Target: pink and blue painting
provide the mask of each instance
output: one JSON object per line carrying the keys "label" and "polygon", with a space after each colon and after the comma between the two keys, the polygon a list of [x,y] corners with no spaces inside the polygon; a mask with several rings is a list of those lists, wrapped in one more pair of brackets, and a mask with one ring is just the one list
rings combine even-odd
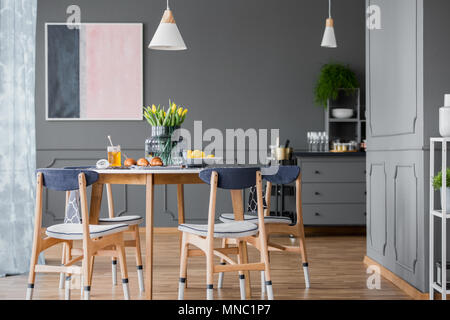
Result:
{"label": "pink and blue painting", "polygon": [[86,23],[74,25],[57,23],[47,23],[46,28],[46,48],[47,64],[46,75],[47,85],[46,89],[47,115],[47,120],[142,120],[143,94],[143,42],[142,24],[138,23],[121,24],[107,23]]}

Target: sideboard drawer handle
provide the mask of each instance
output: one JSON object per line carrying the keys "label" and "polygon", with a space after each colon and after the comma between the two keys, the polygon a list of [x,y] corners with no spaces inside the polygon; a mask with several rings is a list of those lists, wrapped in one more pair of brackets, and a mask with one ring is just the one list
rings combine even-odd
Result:
{"label": "sideboard drawer handle", "polygon": [[315,174],[320,174],[320,171],[316,170],[315,169]]}
{"label": "sideboard drawer handle", "polygon": [[367,216],[367,212],[362,213],[365,215],[363,216]]}
{"label": "sideboard drawer handle", "polygon": [[316,195],[320,195],[320,193],[316,191],[314,194]]}
{"label": "sideboard drawer handle", "polygon": [[316,212],[315,213],[314,215],[316,216],[320,216],[320,213]]}

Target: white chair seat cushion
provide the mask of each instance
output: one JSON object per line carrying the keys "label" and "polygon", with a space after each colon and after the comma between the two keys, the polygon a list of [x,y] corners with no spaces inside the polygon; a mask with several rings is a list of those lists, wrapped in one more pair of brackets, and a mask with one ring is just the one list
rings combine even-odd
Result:
{"label": "white chair seat cushion", "polygon": [[111,218],[100,218],[99,221],[99,225],[118,224],[137,225],[143,222],[143,217],[136,215],[127,215],[125,216],[119,216]]}
{"label": "white chair seat cushion", "polygon": [[[238,221],[234,222],[222,223],[215,224],[214,229],[214,238],[238,238],[250,236],[257,234],[258,230],[258,226],[254,223],[243,221]],[[208,224],[181,224],[178,228],[181,232],[186,232],[202,236],[207,236]]]}
{"label": "white chair seat cushion", "polygon": [[[53,225],[47,228],[46,233],[49,237],[60,239],[69,240],[79,240],[83,239],[83,229],[82,224],[56,224],[58,225]],[[89,225],[90,235],[91,238],[96,238],[113,234],[128,230],[128,225],[124,224],[114,224],[112,225]]]}
{"label": "white chair seat cushion", "polygon": [[[291,218],[283,216],[265,216],[263,221],[267,224],[272,223],[289,224],[293,224]],[[235,221],[233,213],[224,213],[219,216],[219,220],[225,223],[228,222]],[[258,219],[257,215],[245,214],[244,215],[244,221],[252,222],[253,223],[258,224]]]}

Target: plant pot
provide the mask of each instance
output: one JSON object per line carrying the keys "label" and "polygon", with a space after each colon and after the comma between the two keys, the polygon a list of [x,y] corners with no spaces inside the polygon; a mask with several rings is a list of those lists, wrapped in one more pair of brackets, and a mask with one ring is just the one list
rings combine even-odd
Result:
{"label": "plant pot", "polygon": [[[446,199],[447,203],[446,204],[446,208],[445,213],[450,213],[450,187],[448,188],[446,188]],[[441,201],[441,209],[442,207],[443,199],[443,195],[442,188],[440,189]]]}
{"label": "plant pot", "polygon": [[450,137],[450,107],[441,107],[439,110],[439,132],[442,137]]}

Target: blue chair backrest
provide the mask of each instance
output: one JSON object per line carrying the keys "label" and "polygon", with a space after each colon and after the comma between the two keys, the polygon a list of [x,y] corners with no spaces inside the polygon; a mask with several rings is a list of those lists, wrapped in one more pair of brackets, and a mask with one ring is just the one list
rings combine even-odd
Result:
{"label": "blue chair backrest", "polygon": [[202,170],[199,174],[200,179],[209,185],[212,172],[214,171],[218,173],[218,188],[235,190],[240,189],[245,189],[255,185],[256,183],[256,172],[261,169],[258,167],[236,167],[232,168],[210,168]]}
{"label": "blue chair backrest", "polygon": [[[262,168],[261,173],[262,171],[263,179],[270,182],[274,184],[288,184],[296,180],[299,175],[300,171],[300,167],[296,166],[279,166],[276,174],[265,174],[265,168]],[[269,169],[271,170],[269,171],[273,171],[273,167]]]}
{"label": "blue chair backrest", "polygon": [[78,177],[80,173],[85,173],[86,182],[86,186],[92,185],[94,183],[98,180],[99,176],[97,172],[84,169],[63,169],[48,168],[44,169],[39,169],[35,171],[42,173],[43,177],[43,184],[46,188],[58,191],[62,191],[79,190]]}

